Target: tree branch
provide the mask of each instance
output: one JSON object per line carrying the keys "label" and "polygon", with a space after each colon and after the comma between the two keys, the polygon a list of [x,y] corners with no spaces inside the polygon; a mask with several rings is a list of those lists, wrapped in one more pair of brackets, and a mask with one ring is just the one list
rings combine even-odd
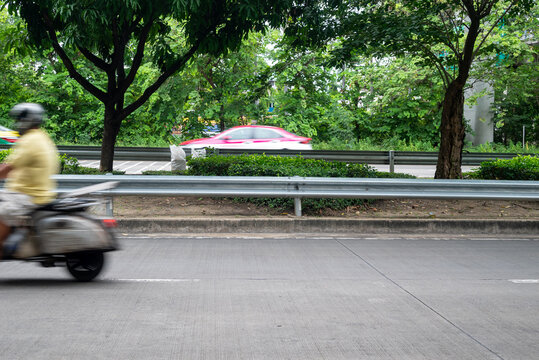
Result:
{"label": "tree branch", "polygon": [[473,3],[473,0],[461,0],[461,2],[465,10],[465,11],[468,15],[471,18],[476,16],[476,10]]}
{"label": "tree branch", "polygon": [[110,64],[107,63],[107,62],[95,55],[90,51],[86,48],[81,46],[82,45],[77,45],[77,47],[82,54],[91,62],[97,67],[102,70],[106,72],[110,69]]}
{"label": "tree branch", "polygon": [[145,44],[152,26],[155,20],[151,18],[144,26],[141,33],[132,65],[128,74],[124,81],[119,84],[119,89],[120,87],[122,93],[124,93],[134,81],[136,74],[142,62],[144,55]]}
{"label": "tree branch", "polygon": [[212,89],[216,89],[217,87],[213,80],[212,80],[211,76],[207,74],[204,70],[200,68],[198,69],[201,74],[206,80],[210,85]]}
{"label": "tree branch", "polygon": [[189,50],[166,70],[154,83],[147,88],[141,96],[132,103],[123,109],[118,118],[123,119],[128,116],[146,102],[153,93],[172,75],[183,67],[187,62],[195,53],[200,45],[201,41],[202,40],[198,40]]}
{"label": "tree branch", "polygon": [[428,48],[424,45],[423,44],[419,44],[419,50],[426,54],[428,56],[427,57],[431,58],[434,63],[436,68],[440,75],[444,84],[444,89],[448,87],[451,79],[450,74],[446,71],[444,66],[442,62],[436,54],[435,54]]}
{"label": "tree branch", "polygon": [[51,40],[53,48],[61,59],[69,73],[72,78],[77,81],[80,85],[103,103],[106,101],[106,93],[101,90],[92,84],[77,71],[69,57],[59,43],[51,20],[47,14],[43,14],[43,18],[47,33],[48,33]]}
{"label": "tree branch", "polygon": [[482,38],[479,44],[475,50],[474,51],[474,57],[475,57],[488,37],[494,29],[504,17],[516,3],[519,0],[515,0],[509,5],[503,13],[495,22],[489,30]]}
{"label": "tree branch", "polygon": [[[444,15],[441,11],[439,14],[440,18],[442,21],[443,26],[445,30],[444,32],[446,36],[447,42],[447,46],[459,57],[459,53],[458,48],[455,47],[449,35],[449,34],[453,32],[451,31],[453,30],[448,27],[444,18]],[[452,24],[450,15],[448,18],[451,24]],[[457,41],[457,47],[458,45],[458,39]]]}

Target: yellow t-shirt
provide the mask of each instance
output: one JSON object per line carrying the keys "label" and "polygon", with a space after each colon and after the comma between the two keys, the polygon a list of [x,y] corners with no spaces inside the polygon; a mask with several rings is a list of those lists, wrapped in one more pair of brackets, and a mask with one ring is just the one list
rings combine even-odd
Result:
{"label": "yellow t-shirt", "polygon": [[45,204],[53,200],[56,195],[54,191],[56,187],[55,181],[51,179],[52,175],[58,173],[59,169],[59,161],[57,149],[55,145],[47,134],[40,129],[31,129],[19,138],[13,149],[13,151],[6,160],[7,164],[11,165],[13,169],[9,174],[6,184],[7,189],[29,195],[34,203],[40,205]]}

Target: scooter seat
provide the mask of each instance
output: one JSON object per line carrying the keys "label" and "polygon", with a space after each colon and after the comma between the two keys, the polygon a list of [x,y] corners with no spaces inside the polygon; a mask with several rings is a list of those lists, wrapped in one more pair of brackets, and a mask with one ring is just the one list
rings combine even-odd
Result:
{"label": "scooter seat", "polygon": [[45,211],[66,212],[81,211],[86,209],[91,206],[98,204],[96,200],[92,199],[80,198],[64,198],[60,199],[57,199],[47,204],[38,207],[35,211]]}

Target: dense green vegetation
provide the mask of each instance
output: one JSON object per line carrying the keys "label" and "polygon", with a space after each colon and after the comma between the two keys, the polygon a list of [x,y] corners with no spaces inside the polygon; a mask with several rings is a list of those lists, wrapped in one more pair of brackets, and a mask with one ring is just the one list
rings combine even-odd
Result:
{"label": "dense green vegetation", "polygon": [[465,177],[472,179],[497,180],[539,180],[539,157],[525,156],[519,156],[509,160],[498,159],[494,161],[489,161],[483,162],[479,168],[472,172],[467,173]]}
{"label": "dense green vegetation", "polygon": [[[414,178],[413,176],[404,174],[394,174],[378,172],[366,164],[348,164],[340,162],[333,162],[322,160],[306,159],[299,157],[284,157],[257,155],[241,155],[239,156],[211,156],[204,158],[189,158],[188,163],[189,170],[184,174],[189,175],[212,176],[266,176],[289,177],[295,176],[308,177],[338,177],[361,178],[396,177]],[[315,212],[323,208],[340,209],[350,206],[363,204],[366,200],[360,199],[303,199],[302,205],[306,213]],[[248,201],[259,205],[282,209],[288,209],[293,208],[293,199],[281,198],[246,198],[237,201]]]}
{"label": "dense green vegetation", "polygon": [[[276,125],[298,134],[313,137],[313,148],[328,149],[436,151],[440,148],[440,125],[445,81],[456,74],[457,55],[446,54],[447,48],[438,43],[429,48],[438,53],[446,77],[440,76],[440,69],[411,48],[393,47],[396,52],[390,54],[380,47],[374,47],[374,35],[365,50],[356,42],[357,49],[348,54],[346,62],[335,62],[341,40],[337,38],[315,48],[293,49],[294,37],[284,38],[280,31],[251,32],[230,46],[231,51],[205,51],[194,54],[178,73],[173,74],[134,111],[123,120],[117,136],[117,146],[163,146],[183,140],[202,136],[206,126],[217,123],[226,128],[255,121],[261,124]],[[0,12],[0,73],[0,125],[14,126],[6,113],[15,104],[22,101],[40,102],[48,111],[47,130],[58,144],[102,144],[105,111],[100,101],[75,80],[56,53],[43,45],[40,51],[30,46],[25,22],[4,8]],[[470,77],[491,82],[494,88],[495,144],[487,144],[481,148],[463,147],[468,151],[522,152],[537,153],[539,106],[537,47],[533,45],[539,18],[536,5],[531,11],[506,15],[503,26],[494,26],[482,46],[479,60],[471,70]],[[182,25],[165,16],[160,21],[169,37],[165,39],[163,33],[155,33],[152,45],[161,44],[163,48],[155,47],[143,58],[124,98],[126,105],[141,98],[148,87],[155,83],[175,51],[186,46]],[[99,89],[106,90],[110,79],[80,51],[68,52],[75,69]],[[127,65],[131,65],[137,44],[134,38],[126,46]],[[463,22],[456,12],[446,11],[447,20]],[[458,32],[453,40],[461,46],[465,34]],[[389,36],[403,29],[396,26],[383,33]],[[298,26],[306,19],[304,14],[294,20]],[[406,31],[414,31],[413,22],[406,22]],[[179,138],[172,135],[172,128],[182,130]],[[494,7],[492,19],[500,15],[498,7]],[[526,126],[526,137],[522,145],[522,126]],[[430,25],[443,24],[432,18]],[[94,46],[94,38],[83,40]],[[418,35],[430,36],[432,29]],[[108,16],[105,8],[99,16]],[[68,29],[75,32],[78,23]],[[116,2],[133,4],[139,1]],[[9,1],[14,4],[26,1]]]}

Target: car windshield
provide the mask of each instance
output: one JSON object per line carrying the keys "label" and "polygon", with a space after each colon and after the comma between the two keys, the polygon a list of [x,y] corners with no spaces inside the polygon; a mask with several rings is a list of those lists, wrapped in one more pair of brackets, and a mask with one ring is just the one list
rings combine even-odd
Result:
{"label": "car windshield", "polygon": [[231,130],[218,136],[217,139],[220,139],[227,138],[231,140],[252,139],[252,128],[251,128],[245,127],[247,128],[243,128],[235,129]]}
{"label": "car windshield", "polygon": [[282,138],[283,136],[278,132],[272,129],[262,128],[256,128],[254,132],[254,138],[257,139],[267,139]]}

